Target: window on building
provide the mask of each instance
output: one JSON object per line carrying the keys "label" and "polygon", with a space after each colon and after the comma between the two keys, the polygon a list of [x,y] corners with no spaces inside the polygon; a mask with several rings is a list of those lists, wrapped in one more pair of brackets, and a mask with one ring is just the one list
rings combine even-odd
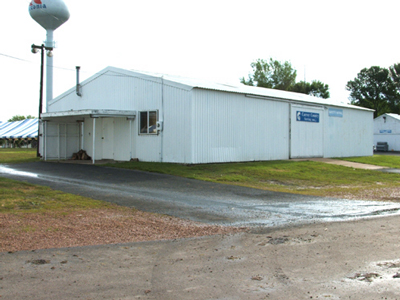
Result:
{"label": "window on building", "polygon": [[140,127],[140,134],[157,134],[157,126],[158,112],[156,111],[144,111],[140,112],[140,121],[139,119]]}

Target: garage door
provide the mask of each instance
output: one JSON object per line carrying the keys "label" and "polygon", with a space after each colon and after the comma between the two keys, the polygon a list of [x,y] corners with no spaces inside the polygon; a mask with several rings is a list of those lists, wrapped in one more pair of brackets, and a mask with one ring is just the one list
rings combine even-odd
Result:
{"label": "garage door", "polygon": [[323,108],[319,107],[295,105],[291,105],[291,117],[290,124],[291,122],[290,135],[290,158],[323,157]]}

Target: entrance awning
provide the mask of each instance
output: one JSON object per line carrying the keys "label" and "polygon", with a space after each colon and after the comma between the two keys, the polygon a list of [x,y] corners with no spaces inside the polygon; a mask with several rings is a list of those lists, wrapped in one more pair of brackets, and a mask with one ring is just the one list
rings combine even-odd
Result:
{"label": "entrance awning", "polygon": [[136,111],[118,110],[93,110],[90,109],[86,110],[74,110],[59,112],[50,112],[41,114],[42,120],[46,121],[50,121],[55,118],[59,121],[63,119],[71,121],[80,120],[85,117],[96,118],[100,118],[105,117],[107,118],[118,117],[135,118],[136,114]]}

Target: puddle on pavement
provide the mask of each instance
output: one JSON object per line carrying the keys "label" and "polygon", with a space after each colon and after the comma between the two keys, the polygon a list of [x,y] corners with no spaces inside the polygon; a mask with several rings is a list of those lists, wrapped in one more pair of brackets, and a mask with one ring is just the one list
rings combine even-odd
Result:
{"label": "puddle on pavement", "polygon": [[388,202],[338,199],[330,200],[279,202],[264,203],[262,206],[260,203],[254,203],[254,207],[250,209],[248,203],[245,209],[241,209],[235,205],[234,213],[238,219],[243,219],[246,215],[252,217],[247,217],[247,221],[243,223],[239,221],[240,225],[267,226],[280,226],[288,224],[297,224],[319,222],[323,222],[342,221],[381,216],[397,215],[400,214],[400,203],[394,202]]}

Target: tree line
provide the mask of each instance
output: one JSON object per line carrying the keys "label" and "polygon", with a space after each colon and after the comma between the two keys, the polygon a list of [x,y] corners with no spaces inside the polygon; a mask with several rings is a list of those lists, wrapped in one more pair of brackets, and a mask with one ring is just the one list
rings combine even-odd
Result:
{"label": "tree line", "polygon": [[374,118],[385,113],[391,113],[400,114],[400,62],[387,68],[383,68],[378,66],[373,66],[369,68],[365,68],[360,71],[355,79],[348,81],[346,88],[350,93],[351,104],[367,108],[375,109]]}
{"label": "tree line", "polygon": [[[353,80],[347,81],[346,88],[350,93],[349,99],[351,104],[375,110],[374,117],[378,116],[385,113],[391,113],[400,114],[400,62],[387,68],[376,66],[362,69]],[[302,93],[326,99],[330,97],[329,89],[329,85],[317,80],[310,82],[300,81],[296,83],[297,72],[288,61],[282,62],[270,58],[269,60],[258,59],[251,63],[252,71],[248,76],[248,80],[244,77],[240,78],[241,83],[247,85]]]}
{"label": "tree line", "polygon": [[241,83],[247,85],[295,92],[302,93],[326,99],[330,97],[329,88],[328,84],[325,84],[320,81],[316,80],[309,82],[302,81],[296,82],[297,72],[288,61],[282,62],[270,58],[269,60],[258,59],[251,64],[254,73],[249,74],[247,80],[243,77],[240,79]]}
{"label": "tree line", "polygon": [[31,115],[24,116],[22,115],[16,115],[11,118],[7,120],[9,121],[7,122],[23,121],[21,120],[30,119],[35,119],[35,117]]}

